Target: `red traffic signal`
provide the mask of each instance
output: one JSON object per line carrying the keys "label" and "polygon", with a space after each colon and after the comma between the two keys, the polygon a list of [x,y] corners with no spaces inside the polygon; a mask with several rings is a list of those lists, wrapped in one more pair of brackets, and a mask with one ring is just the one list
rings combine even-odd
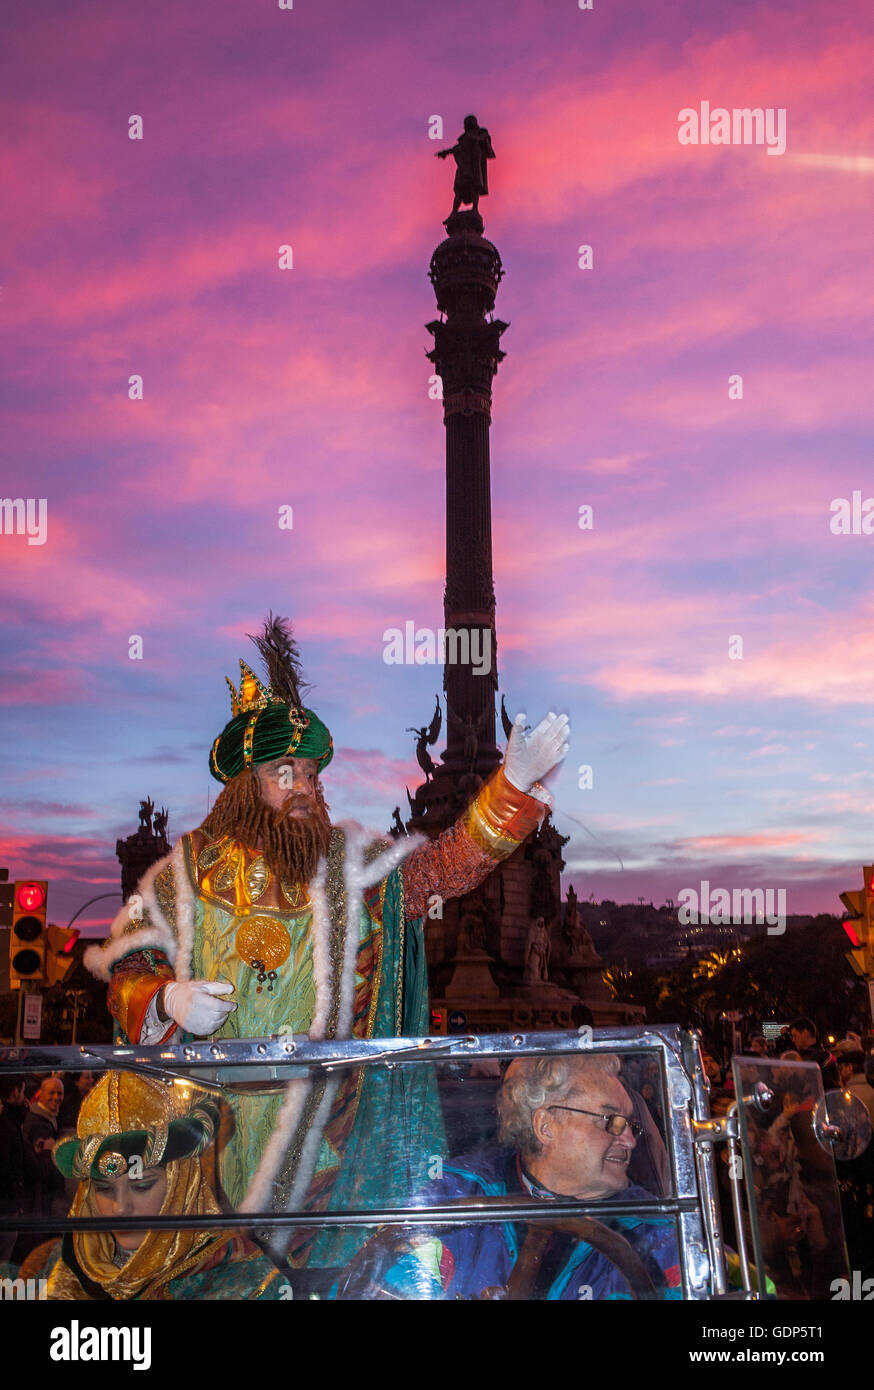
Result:
{"label": "red traffic signal", "polygon": [[9,943],[9,977],[11,989],[20,989],[22,979],[37,985],[43,982],[45,973],[46,939],[47,881],[19,880],[15,885],[13,904],[13,915]]}
{"label": "red traffic signal", "polygon": [[854,948],[859,948],[862,944],[859,934],[851,920],[844,920],[842,923],[843,929],[849,938],[851,943]]}
{"label": "red traffic signal", "polygon": [[46,902],[46,892],[43,884],[35,882],[16,883],[16,904],[21,911],[29,913],[37,912]]}
{"label": "red traffic signal", "polygon": [[47,946],[45,966],[46,982],[49,985],[57,984],[64,979],[74,964],[73,951],[80,934],[77,928],[62,928],[50,923],[47,930]]}

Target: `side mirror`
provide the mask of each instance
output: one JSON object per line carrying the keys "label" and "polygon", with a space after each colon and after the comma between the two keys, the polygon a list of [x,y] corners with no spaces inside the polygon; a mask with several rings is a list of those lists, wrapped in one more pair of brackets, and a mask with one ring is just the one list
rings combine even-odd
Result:
{"label": "side mirror", "polygon": [[823,1148],[830,1148],[835,1160],[844,1161],[858,1158],[869,1145],[872,1135],[872,1124],[867,1108],[858,1097],[847,1090],[829,1090],[815,1108],[811,1117],[815,1136]]}

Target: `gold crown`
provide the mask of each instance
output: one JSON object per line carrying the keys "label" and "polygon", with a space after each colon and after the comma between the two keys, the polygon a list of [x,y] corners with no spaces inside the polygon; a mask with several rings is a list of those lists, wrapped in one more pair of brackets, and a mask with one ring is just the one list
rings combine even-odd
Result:
{"label": "gold crown", "polygon": [[231,693],[232,720],[241,713],[264,708],[274,699],[272,688],[264,685],[245,662],[240,658],[240,689],[238,693],[229,678],[225,678]]}
{"label": "gold crown", "polygon": [[106,1136],[132,1130],[146,1130],[166,1123],[188,1112],[194,1091],[190,1085],[164,1085],[134,1073],[113,1071],[104,1074],[83,1100],[77,1123],[77,1135],[80,1140],[95,1135]]}

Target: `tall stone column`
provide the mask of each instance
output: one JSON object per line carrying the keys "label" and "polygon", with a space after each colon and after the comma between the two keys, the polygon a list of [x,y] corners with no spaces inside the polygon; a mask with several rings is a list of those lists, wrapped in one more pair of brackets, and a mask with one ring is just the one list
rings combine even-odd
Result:
{"label": "tall stone column", "polygon": [[497,248],[483,236],[484,224],[478,211],[453,212],[445,223],[448,235],[432,255],[430,275],[441,317],[427,325],[435,343],[428,355],[442,381],[446,452],[446,584],[444,598],[444,626],[447,633],[443,683],[447,710],[447,745],[432,779],[418,789],[409,826],[436,835],[450,822],[502,759],[495,740],[495,697],[497,689],[497,654],[491,532],[490,439],[492,380],[504,355],[498,344],[507,324],[493,318],[496,294],[503,271]]}

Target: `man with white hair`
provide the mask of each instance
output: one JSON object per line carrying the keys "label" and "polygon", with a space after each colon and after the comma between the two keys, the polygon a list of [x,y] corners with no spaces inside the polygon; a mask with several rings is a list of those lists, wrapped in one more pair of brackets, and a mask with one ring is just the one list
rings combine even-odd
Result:
{"label": "man with white hair", "polygon": [[59,1133],[59,1114],[64,1097],[64,1083],[58,1076],[49,1076],[43,1080],[31,1103],[29,1111],[22,1124],[22,1139],[24,1145],[26,1180],[32,1194],[34,1214],[66,1216],[67,1204],[63,1180],[52,1162],[51,1152]]}
{"label": "man with white hair", "polygon": [[[619,1199],[635,1205],[653,1201],[653,1194],[629,1182],[628,1166],[643,1127],[634,1117],[633,1099],[620,1080],[621,1059],[613,1053],[516,1058],[507,1070],[499,1100],[501,1146],[444,1164],[442,1177],[430,1183],[421,1196],[429,1205],[498,1196],[540,1202],[576,1200],[587,1203]],[[504,1296],[528,1228],[525,1224],[508,1222],[458,1227],[414,1243],[389,1272],[385,1287],[399,1296],[462,1299]],[[620,1269],[591,1244],[566,1232],[555,1232],[540,1256],[530,1297],[560,1300],[629,1298],[632,1290]],[[678,1242],[672,1219],[631,1213],[602,1220],[632,1245],[662,1298],[681,1298]]]}

